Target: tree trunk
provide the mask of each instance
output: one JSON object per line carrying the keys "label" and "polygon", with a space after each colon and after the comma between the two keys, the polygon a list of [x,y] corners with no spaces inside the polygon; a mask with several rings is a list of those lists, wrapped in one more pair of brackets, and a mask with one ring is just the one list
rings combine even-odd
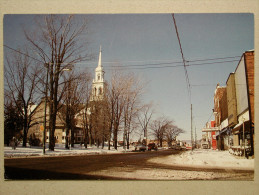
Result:
{"label": "tree trunk", "polygon": [[89,144],[92,148],[92,129],[90,125],[89,132]]}
{"label": "tree trunk", "polygon": [[128,131],[127,140],[127,149],[129,149],[129,144],[130,146],[129,139],[129,133]]}
{"label": "tree trunk", "polygon": [[88,129],[89,128],[85,127],[84,132],[84,144],[85,148],[87,148],[88,138]]}
{"label": "tree trunk", "polygon": [[[27,145],[27,139],[28,129],[27,122],[27,118],[26,115],[23,121],[23,147],[26,147]],[[27,116],[27,113],[26,114]]]}
{"label": "tree trunk", "polygon": [[100,145],[100,141],[98,137],[97,142],[97,147],[98,149]]}
{"label": "tree trunk", "polygon": [[108,150],[110,150],[110,138],[109,136],[108,143]]}
{"label": "tree trunk", "polygon": [[102,140],[102,149],[104,149],[104,137]]}
{"label": "tree trunk", "polygon": [[74,127],[71,127],[71,147],[74,147],[74,143],[75,139],[74,134]]}
{"label": "tree trunk", "polygon": [[118,128],[116,124],[116,127],[114,129],[114,144],[113,142],[114,146],[114,149],[118,150],[117,149],[117,137],[118,129],[116,128]]}
{"label": "tree trunk", "polygon": [[67,126],[66,126],[65,130],[66,128],[65,132],[66,130],[66,139],[65,142],[66,140],[65,147],[67,149],[69,149],[69,139],[68,141],[69,137],[69,130]]}

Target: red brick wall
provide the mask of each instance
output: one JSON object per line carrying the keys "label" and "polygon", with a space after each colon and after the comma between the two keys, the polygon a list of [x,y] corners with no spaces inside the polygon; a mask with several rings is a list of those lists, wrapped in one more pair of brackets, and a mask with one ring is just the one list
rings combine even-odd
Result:
{"label": "red brick wall", "polygon": [[247,51],[249,52],[245,52],[245,60],[247,79],[248,84],[249,98],[250,103],[251,115],[252,122],[254,122],[254,51]]}

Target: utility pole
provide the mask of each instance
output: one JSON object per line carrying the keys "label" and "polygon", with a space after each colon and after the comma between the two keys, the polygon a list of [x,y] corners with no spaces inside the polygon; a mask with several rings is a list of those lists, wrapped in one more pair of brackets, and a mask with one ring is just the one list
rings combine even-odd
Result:
{"label": "utility pole", "polygon": [[192,123],[192,103],[191,106],[191,147],[193,151],[193,136]]}
{"label": "utility pole", "polygon": [[197,139],[196,126],[195,129],[195,148],[197,148]]}

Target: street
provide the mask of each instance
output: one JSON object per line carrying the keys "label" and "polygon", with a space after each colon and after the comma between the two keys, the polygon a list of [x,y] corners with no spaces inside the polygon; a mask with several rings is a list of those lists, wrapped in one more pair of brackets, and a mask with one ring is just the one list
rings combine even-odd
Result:
{"label": "street", "polygon": [[[44,157],[22,158],[5,159],[5,179],[16,180],[30,180],[41,179],[64,180],[78,179],[99,180],[176,180],[178,179],[174,176],[181,174],[185,176],[180,178],[193,179],[206,179],[206,174],[214,175],[214,179],[223,180],[252,180],[254,175],[253,170],[242,170],[218,168],[200,168],[193,166],[165,165],[150,162],[149,160],[154,157],[162,159],[170,155],[177,155],[185,151],[171,150],[162,150],[160,151],[153,151],[118,154],[89,155],[54,157]],[[193,172],[201,176],[202,177],[193,177]]]}

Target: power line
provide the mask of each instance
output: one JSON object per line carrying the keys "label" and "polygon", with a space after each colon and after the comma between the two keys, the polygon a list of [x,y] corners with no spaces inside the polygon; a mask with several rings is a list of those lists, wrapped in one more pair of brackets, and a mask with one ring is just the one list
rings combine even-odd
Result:
{"label": "power line", "polygon": [[[102,62],[102,64],[114,64],[118,63],[123,64],[129,62],[142,62],[159,61],[170,61],[168,62],[155,63],[149,64],[151,63],[145,64],[137,64],[121,65],[117,65],[118,67],[133,66],[144,66],[148,65],[153,66],[158,65],[162,65],[183,63],[182,61],[165,60],[161,59],[162,60],[151,60],[135,61],[116,61]],[[186,62],[190,63],[190,62],[207,61],[213,61],[226,59],[239,58],[242,56],[231,56],[229,57],[213,58],[204,59],[192,60],[186,60]],[[80,62],[76,64],[87,64],[85,63]],[[95,63],[97,62],[91,62],[91,64]],[[97,66],[93,66],[91,67],[95,67]]]}
{"label": "power line", "polygon": [[3,45],[9,49],[19,53],[33,59],[39,62],[43,63],[45,63],[35,58],[30,56],[30,55],[24,53],[12,48],[6,45]]}
{"label": "power line", "polygon": [[[116,66],[112,66],[105,68],[106,70],[109,69],[118,68],[133,69],[147,69],[160,68],[164,68],[179,67],[184,65],[180,64],[182,65],[173,65],[169,66],[171,65],[166,66],[150,67],[147,67],[150,66],[149,64],[145,64],[147,65],[143,65],[142,66],[148,66],[146,67],[142,67],[138,68],[140,66],[142,65],[138,65],[136,65],[137,67],[135,68],[130,68],[133,66],[128,65],[122,66],[124,65]],[[238,61],[240,60],[233,60],[231,61],[226,61],[216,62],[208,63],[192,64],[186,65],[186,67],[195,66],[204,65],[219,64],[224,63],[228,63]],[[162,65],[161,63],[160,65]]]}
{"label": "power line", "polygon": [[238,60],[232,60],[230,61],[224,61],[218,62],[204,63],[196,64],[186,65],[189,66],[195,66],[204,65],[213,64],[226,63],[240,61]]}
{"label": "power line", "polygon": [[232,56],[228,57],[214,58],[203,59],[191,60],[185,62],[189,62],[204,61],[210,61],[215,60],[230,59],[235,58],[239,58],[242,56]]}
{"label": "power line", "polygon": [[172,14],[173,19],[175,28],[178,41],[180,47],[180,51],[181,53],[184,66],[185,74],[187,85],[187,89],[189,94],[190,100],[191,103],[191,94],[190,83],[188,74],[185,62],[186,62],[185,58],[184,57],[182,48],[180,39],[178,31],[177,26],[175,19],[174,14]]}
{"label": "power line", "polygon": [[[169,68],[174,67],[183,66],[182,61],[172,61],[174,62],[161,63],[151,64],[125,65],[111,66],[107,67],[108,69],[111,68],[121,68],[134,67],[138,67],[136,68],[130,68],[133,69],[143,69],[162,68]],[[208,61],[226,59],[236,58],[239,57],[240,59],[240,56],[229,56],[231,57],[214,58],[204,59],[192,60],[184,61],[189,63],[189,64],[184,66],[205,65],[212,64],[225,63],[238,61],[240,60],[225,61],[206,63],[190,64],[190,61],[191,62],[204,61]],[[45,63],[31,56],[20,51],[10,47],[11,46],[3,45],[9,49],[19,53],[37,61],[43,63]],[[145,61],[127,61],[130,62],[147,62]],[[181,63],[181,65],[169,65],[170,64],[178,64]],[[95,68],[97,66],[88,66],[88,67],[92,68],[91,67]],[[87,64],[85,63],[75,63],[78,64]],[[168,65],[170,66],[159,66],[160,65]],[[113,63],[111,62],[102,62],[105,63]],[[158,66],[160,67],[153,67],[154,66]],[[152,67],[148,67],[148,66],[152,66]],[[168,61],[169,60],[164,60],[166,61]],[[163,60],[159,60],[162,61],[164,61]],[[159,61],[158,59],[157,61]],[[65,62],[64,64],[66,64]]]}

